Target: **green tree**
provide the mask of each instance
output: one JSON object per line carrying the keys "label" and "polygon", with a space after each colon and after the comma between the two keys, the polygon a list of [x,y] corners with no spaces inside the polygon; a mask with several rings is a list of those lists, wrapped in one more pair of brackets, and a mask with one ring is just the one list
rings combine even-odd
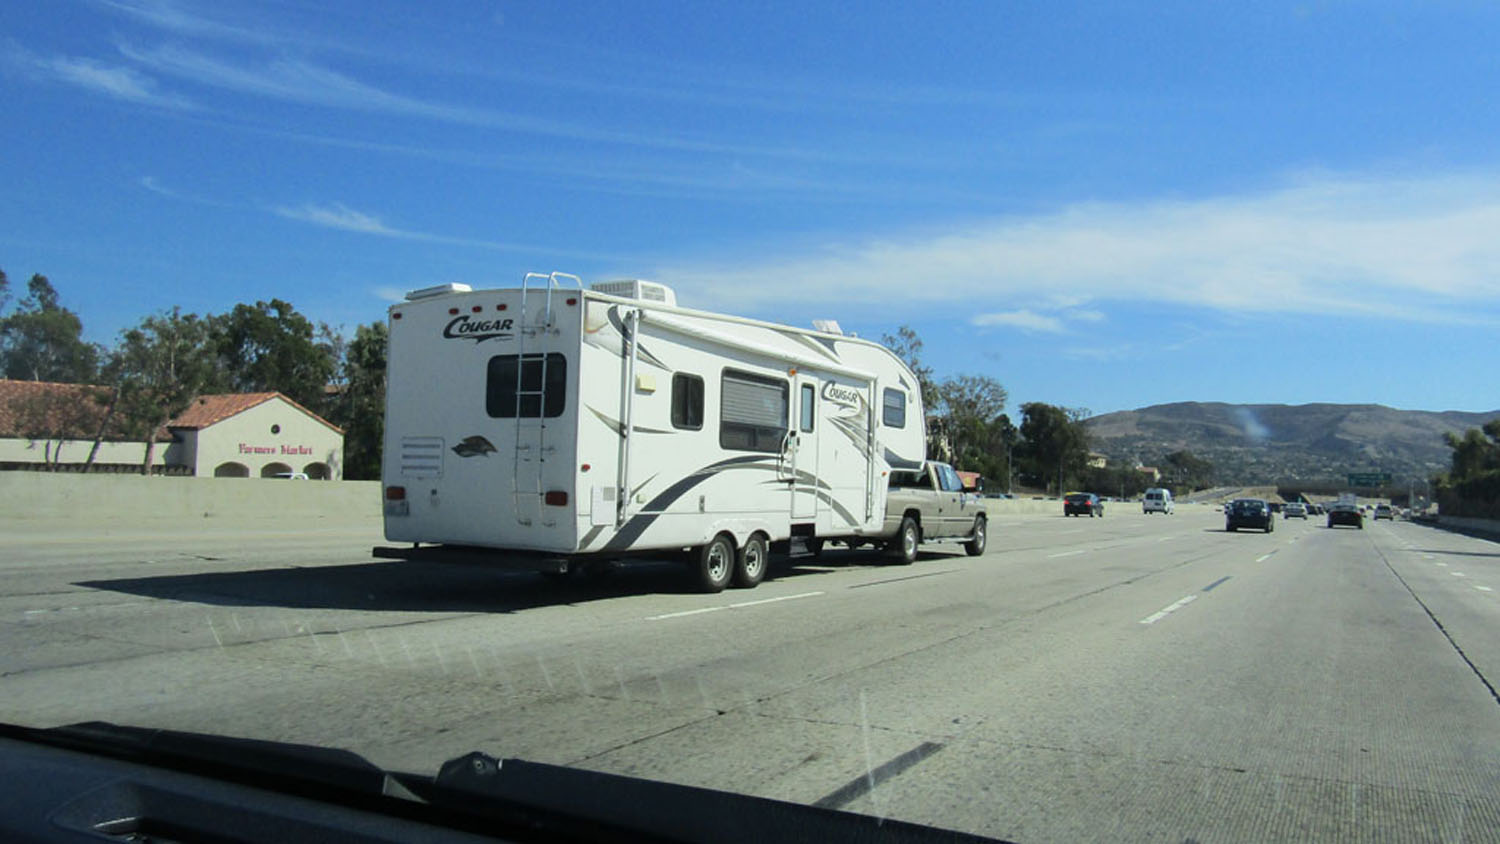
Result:
{"label": "green tree", "polygon": [[351,480],[376,479],[380,477],[385,397],[388,338],[387,326],[383,321],[358,326],[353,339],[343,346],[339,390],[330,407],[330,420],[344,429],[344,477]]}
{"label": "green tree", "polygon": [[168,421],[187,407],[195,397],[213,384],[215,376],[214,360],[209,343],[211,332],[209,322],[175,308],[143,319],[138,326],[123,332],[108,366],[118,389],[118,408],[126,434],[146,440],[142,474],[149,474],[154,457],[155,435]]}
{"label": "green tree", "polygon": [[1023,418],[1020,429],[1025,470],[1022,475],[1033,484],[1053,490],[1060,494],[1069,478],[1081,478],[1087,466],[1089,436],[1083,421],[1089,413],[1083,409],[1069,409],[1039,402],[1030,402],[1021,407]]}
{"label": "green tree", "polygon": [[[28,294],[12,313],[0,319],[0,375],[8,379],[73,383],[87,383],[95,378],[100,352],[98,347],[83,340],[81,320],[75,313],[61,306],[57,292],[45,276],[35,273],[28,283]],[[9,299],[8,280],[0,291],[0,306]]]}
{"label": "green tree", "polygon": [[217,356],[223,388],[237,392],[279,391],[311,410],[320,413],[325,412],[325,391],[336,371],[335,352],[326,334],[321,343],[315,338],[314,325],[285,301],[274,299],[253,305],[238,304],[228,313],[211,318],[212,345]]}
{"label": "green tree", "polygon": [[1165,456],[1161,461],[1164,471],[1164,481],[1182,494],[1212,486],[1214,477],[1214,466],[1210,461],[1197,457],[1187,450],[1179,450]]}
{"label": "green tree", "polygon": [[938,388],[944,398],[943,426],[951,447],[953,463],[961,468],[977,471],[990,478],[1000,477],[1004,467],[1005,427],[1010,426],[1009,419],[1002,415],[1008,395],[1003,386],[992,377],[980,375],[960,375],[945,380]]}
{"label": "green tree", "polygon": [[896,335],[882,334],[882,343],[902,360],[916,377],[925,412],[931,415],[940,415],[943,399],[941,390],[933,375],[933,370],[921,362],[922,341],[916,331],[905,324],[897,328]]}

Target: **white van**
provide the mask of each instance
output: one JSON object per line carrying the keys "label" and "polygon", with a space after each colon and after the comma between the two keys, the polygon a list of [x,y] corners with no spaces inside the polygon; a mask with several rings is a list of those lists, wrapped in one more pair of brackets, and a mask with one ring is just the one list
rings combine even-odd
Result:
{"label": "white van", "polygon": [[1142,500],[1143,506],[1143,513],[1149,514],[1155,512],[1170,514],[1174,513],[1174,502],[1172,494],[1169,490],[1161,488],[1154,488],[1146,490]]}

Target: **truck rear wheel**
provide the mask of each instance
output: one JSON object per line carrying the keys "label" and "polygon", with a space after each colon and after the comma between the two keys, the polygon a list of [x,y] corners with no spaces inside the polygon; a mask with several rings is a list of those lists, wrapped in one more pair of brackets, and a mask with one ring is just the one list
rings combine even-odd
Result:
{"label": "truck rear wheel", "polygon": [[723,591],[730,581],[735,567],[735,551],[732,543],[727,536],[720,534],[704,545],[697,548],[693,567],[695,579],[700,590],[709,593],[717,593]]}
{"label": "truck rear wheel", "polygon": [[889,547],[892,553],[893,561],[900,565],[909,565],[915,561],[920,540],[920,528],[917,522],[908,515],[902,519],[900,527],[896,536],[891,542]]}
{"label": "truck rear wheel", "polygon": [[987,523],[985,518],[981,516],[976,518],[971,539],[963,545],[967,556],[979,556],[983,554],[986,546],[987,536]]}
{"label": "truck rear wheel", "polygon": [[765,578],[769,563],[769,547],[765,538],[758,533],[748,539],[740,550],[733,571],[733,585],[740,588],[753,588]]}

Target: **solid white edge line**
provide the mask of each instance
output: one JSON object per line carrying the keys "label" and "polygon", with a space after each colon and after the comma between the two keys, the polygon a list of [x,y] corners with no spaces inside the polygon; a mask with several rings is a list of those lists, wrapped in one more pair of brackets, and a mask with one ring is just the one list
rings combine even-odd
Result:
{"label": "solid white edge line", "polygon": [[1071,551],[1048,555],[1048,558],[1057,558],[1070,556],[1087,553],[1087,549],[1078,549],[1080,550]]}
{"label": "solid white edge line", "polygon": [[1476,585],[1473,587],[1477,590],[1488,592],[1492,592],[1494,590],[1490,587],[1480,585]]}
{"label": "solid white edge line", "polygon": [[739,608],[824,595],[823,591],[812,592],[741,602],[732,604],[701,608],[645,617],[644,620],[652,621],[683,617],[723,610]]}

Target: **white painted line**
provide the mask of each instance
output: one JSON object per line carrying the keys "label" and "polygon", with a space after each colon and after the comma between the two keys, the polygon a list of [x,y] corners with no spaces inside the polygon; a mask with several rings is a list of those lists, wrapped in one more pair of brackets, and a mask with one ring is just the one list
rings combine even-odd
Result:
{"label": "white painted line", "polygon": [[1434,564],[1440,567],[1447,567],[1448,565],[1447,563],[1443,562],[1438,562]]}
{"label": "white painted line", "polygon": [[1179,537],[1174,535],[1172,536],[1168,536],[1160,537],[1155,541],[1160,542],[1168,541]]}
{"label": "white painted line", "polygon": [[758,605],[824,595],[822,590],[785,596],[742,602],[726,605],[707,607],[670,613],[647,617],[643,620],[651,621],[671,619],[724,610],[748,607]]}
{"label": "white painted line", "polygon": [[1450,575],[1458,577],[1466,577],[1465,573],[1461,572],[1450,572]]}
{"label": "white painted line", "polygon": [[1274,551],[1261,556],[1254,561],[1258,563],[1264,561],[1276,553]]}
{"label": "white painted line", "polygon": [[1087,552],[1087,549],[1080,549],[1078,550],[1071,551],[1048,555],[1049,558],[1055,558],[1072,556],[1082,554]]}
{"label": "white painted line", "polygon": [[1139,621],[1139,623],[1147,625],[1152,624],[1164,618],[1169,614],[1179,609],[1197,599],[1198,595],[1188,595],[1157,612]]}
{"label": "white painted line", "polygon": [[671,613],[648,617],[644,620],[661,620],[688,616],[728,609],[728,606],[716,606]]}
{"label": "white painted line", "polygon": [[1434,559],[1434,556],[1429,554],[1424,554],[1422,555],[1424,559],[1430,559],[1428,560]]}
{"label": "white painted line", "polygon": [[728,606],[731,608],[738,608],[791,600],[824,595],[825,593],[821,591],[813,591],[815,592],[801,593],[792,595],[735,603]]}
{"label": "white painted line", "polygon": [[1481,591],[1487,592],[1491,592],[1494,590],[1490,587],[1478,585],[1475,585],[1474,589]]}

